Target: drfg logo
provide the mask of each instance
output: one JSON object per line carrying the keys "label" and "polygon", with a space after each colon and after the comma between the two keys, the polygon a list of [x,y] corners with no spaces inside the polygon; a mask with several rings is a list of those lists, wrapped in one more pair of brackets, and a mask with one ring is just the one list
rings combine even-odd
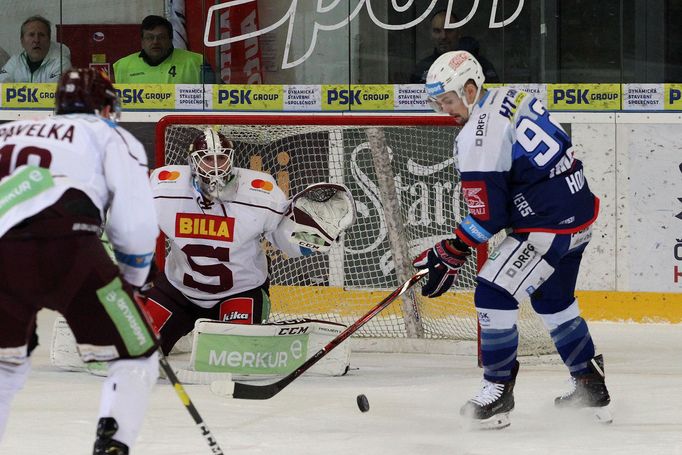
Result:
{"label": "drfg logo", "polygon": [[7,88],[6,91],[5,98],[8,103],[13,101],[30,103],[31,102],[38,102],[37,94],[38,90],[37,88],[21,87],[17,89],[15,88]]}
{"label": "drfg logo", "polygon": [[513,268],[508,269],[506,273],[508,276],[513,278],[516,275],[517,271],[523,271],[531,262],[531,260],[535,258],[537,254],[535,251],[535,247],[531,244],[527,244],[519,254],[514,259],[512,263]]}

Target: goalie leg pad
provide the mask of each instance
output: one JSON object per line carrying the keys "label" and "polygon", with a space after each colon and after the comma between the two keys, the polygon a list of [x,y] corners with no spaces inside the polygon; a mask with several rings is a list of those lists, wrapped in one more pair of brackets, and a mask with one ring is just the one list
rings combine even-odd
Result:
{"label": "goalie leg pad", "polygon": [[[303,319],[270,324],[254,325],[245,325],[206,320],[198,320],[195,327],[195,335],[189,368],[197,371],[217,373],[229,373],[233,375],[276,375],[287,374],[291,372],[345,329],[343,325],[329,322]],[[348,370],[350,355],[350,344],[344,343],[308,371],[322,375],[343,375]]]}
{"label": "goalie leg pad", "polygon": [[76,340],[66,320],[62,317],[57,317],[54,322],[51,341],[50,352],[50,360],[52,365],[67,371],[84,372],[89,372],[98,376],[107,376],[107,362],[93,362],[85,363],[82,359],[82,353],[89,357],[110,357],[116,355],[116,349],[110,346],[77,345]]}

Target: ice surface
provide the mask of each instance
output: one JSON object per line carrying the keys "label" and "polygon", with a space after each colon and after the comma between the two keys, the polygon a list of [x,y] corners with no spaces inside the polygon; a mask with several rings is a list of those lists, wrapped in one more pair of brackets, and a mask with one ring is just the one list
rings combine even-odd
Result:
{"label": "ice surface", "polygon": [[[511,415],[512,425],[502,431],[474,432],[465,430],[457,409],[478,390],[481,372],[472,356],[354,353],[351,358],[352,372],[339,378],[301,377],[272,399],[264,401],[246,401],[221,398],[211,393],[207,386],[186,386],[189,394],[226,454],[359,455],[455,454],[459,455],[512,454],[682,454],[682,364],[680,357],[682,330],[681,325],[614,323],[590,323],[598,351],[603,353],[615,420],[611,426],[598,425],[585,413],[554,410],[553,398],[565,390],[567,374],[562,364],[523,360],[516,387],[516,408]],[[34,354],[34,368],[24,390],[15,398],[5,438],[0,444],[0,454],[15,455],[58,454],[91,454],[102,378],[87,374],[58,371],[50,365],[48,347],[54,313],[40,312],[39,323],[42,344]],[[153,394],[151,405],[133,455],[163,455],[210,454],[209,448],[167,381],[159,383]],[[356,404],[356,395],[367,394],[371,411],[361,414]]]}

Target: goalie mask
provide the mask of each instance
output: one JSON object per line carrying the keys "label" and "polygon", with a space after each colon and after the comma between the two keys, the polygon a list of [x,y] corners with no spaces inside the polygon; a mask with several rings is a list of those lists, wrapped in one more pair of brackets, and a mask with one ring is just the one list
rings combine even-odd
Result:
{"label": "goalie mask", "polygon": [[223,200],[226,196],[226,191],[234,179],[233,166],[234,152],[233,143],[220,133],[210,128],[206,128],[192,143],[189,150],[189,163],[195,185],[204,196],[210,200],[217,199]]}
{"label": "goalie mask", "polygon": [[[429,69],[426,79],[426,90],[431,107],[437,112],[441,112],[442,110],[437,100],[438,96],[451,91],[457,94],[470,113],[482,89],[485,79],[482,67],[479,63],[469,52],[463,51],[453,51],[451,52],[446,52],[436,59]],[[470,79],[477,85],[477,92],[473,103],[468,104],[465,93],[465,85]]]}

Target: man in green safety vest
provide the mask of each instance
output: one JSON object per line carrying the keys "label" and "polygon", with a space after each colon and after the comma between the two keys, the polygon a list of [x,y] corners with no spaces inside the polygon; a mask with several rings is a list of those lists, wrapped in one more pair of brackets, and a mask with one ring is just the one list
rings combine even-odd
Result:
{"label": "man in green safety vest", "polygon": [[154,15],[149,15],[143,19],[141,30],[141,42],[142,50],[122,58],[113,64],[115,83],[162,83],[185,84],[215,83],[215,75],[201,54],[181,49],[174,48],[172,43],[173,31],[172,24],[165,18]]}

